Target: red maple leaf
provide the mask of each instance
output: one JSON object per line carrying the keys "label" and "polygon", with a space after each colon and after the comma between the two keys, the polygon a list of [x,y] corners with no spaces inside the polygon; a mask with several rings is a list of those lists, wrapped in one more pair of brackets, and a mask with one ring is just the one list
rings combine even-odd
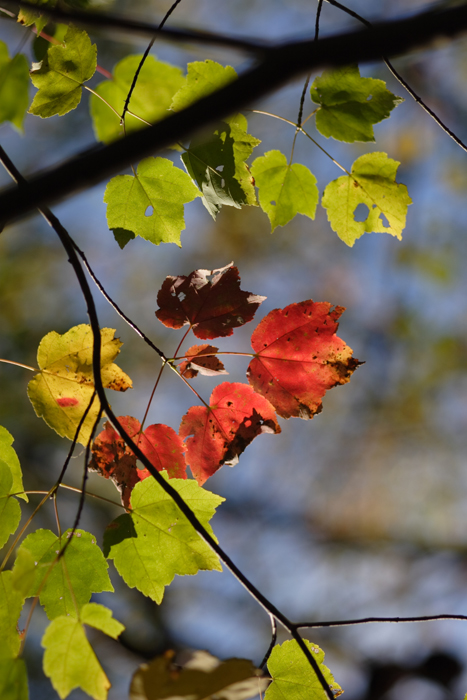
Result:
{"label": "red maple leaf", "polygon": [[264,433],[281,433],[274,410],[269,401],[260,396],[247,384],[225,382],[215,388],[210,399],[210,406],[192,406],[182,420],[179,433],[182,440],[190,436],[186,442],[187,460],[197,481],[201,485],[224,464],[232,466],[237,463],[238,457],[257,435]]}
{"label": "red maple leaf", "polygon": [[337,320],[345,309],[339,306],[334,308],[328,303],[309,300],[271,311],[259,324],[252,335],[251,343],[256,355],[248,367],[247,376],[252,387],[271,402],[279,415],[285,418],[296,416],[308,420],[322,409],[322,398],[327,390],[338,384],[347,383],[356,367],[361,363],[352,357],[352,350],[335,334],[338,327]]}
{"label": "red maple leaf", "polygon": [[182,362],[178,368],[181,375],[187,378],[194,378],[199,373],[206,376],[217,376],[223,374],[228,374],[223,364],[215,355],[219,348],[206,344],[201,345],[195,345],[190,347],[185,354],[186,361]]}
{"label": "red maple leaf", "polygon": [[210,339],[232,335],[233,329],[251,321],[258,307],[265,298],[240,289],[240,280],[238,269],[231,265],[215,270],[196,270],[188,276],[167,277],[158,294],[157,300],[160,308],[156,312],[157,318],[166,326],[177,329],[189,323],[196,337],[203,339]]}
{"label": "red maple leaf", "polygon": [[[92,447],[93,456],[89,464],[89,469],[96,472],[113,481],[121,494],[122,504],[129,508],[131,492],[136,483],[150,476],[150,472],[145,469],[138,469],[136,456],[109,422],[105,422],[104,429],[96,438]],[[161,424],[149,425],[144,432],[140,433],[141,425],[138,420],[130,416],[124,416],[117,418],[120,424],[158,471],[166,470],[170,478],[179,478],[186,479],[186,465],[184,455],[185,447],[182,441],[174,430],[168,426]]]}

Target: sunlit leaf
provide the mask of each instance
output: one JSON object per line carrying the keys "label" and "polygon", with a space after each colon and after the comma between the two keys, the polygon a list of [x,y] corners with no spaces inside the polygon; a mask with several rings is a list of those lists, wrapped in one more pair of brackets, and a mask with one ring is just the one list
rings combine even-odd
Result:
{"label": "sunlit leaf", "polygon": [[[151,477],[135,485],[131,497],[132,512],[118,517],[107,528],[104,535],[104,550],[106,557],[113,559],[116,568],[129,587],[135,587],[159,604],[162,600],[165,587],[171,583],[175,575],[194,575],[200,570],[222,570],[218,558],[189,523],[170,497]],[[201,488],[192,480],[171,479],[170,483],[179,493],[211,535],[209,522],[217,507],[224,499]],[[162,476],[167,479],[166,473],[162,472]]]}
{"label": "sunlit leaf", "polygon": [[[96,86],[95,92],[111,105],[117,114],[101,99],[92,94],[91,101],[91,112],[96,138],[106,144],[125,134],[130,133],[145,126],[144,122],[127,113],[125,120],[125,131],[120,123],[120,119],[129,90],[143,55],[126,56],[114,67],[112,80],[103,81]],[[148,122],[154,123],[169,115],[169,110],[173,97],[185,81],[181,69],[158,60],[150,54],[146,59],[131,97],[129,108],[131,112]]]}
{"label": "sunlit leaf", "polygon": [[167,276],[158,294],[157,301],[160,307],[156,312],[157,318],[166,326],[177,329],[189,323],[195,336],[201,339],[210,339],[232,335],[233,329],[251,321],[257,309],[265,298],[240,289],[240,277],[237,268],[231,264],[226,267],[214,270],[196,270],[187,276]]}
{"label": "sunlit leaf", "polygon": [[186,442],[187,450],[187,461],[200,486],[224,464],[233,465],[238,462],[238,458],[255,437],[263,433],[280,433],[281,429],[278,424],[273,406],[246,384],[225,382],[215,388],[210,399],[210,406],[192,406],[183,418],[180,427],[179,434],[184,439],[189,438]]}
{"label": "sunlit leaf", "polygon": [[19,658],[11,659],[0,659],[0,697],[4,700],[28,700],[29,696],[28,687],[27,671],[25,661]]}
{"label": "sunlit leaf", "polygon": [[218,348],[207,344],[190,346],[185,354],[186,360],[181,363],[178,368],[181,375],[188,379],[195,378],[199,373],[205,376],[216,376],[228,374],[224,367],[223,363],[216,357],[215,353],[218,352]]}
{"label": "sunlit leaf", "polygon": [[209,698],[221,698],[225,700],[246,700],[263,692],[269,683],[268,679],[260,678],[261,673],[249,660],[234,658],[222,661],[205,651],[195,651],[188,662],[184,663],[182,668],[171,663],[173,654],[167,653],[154,659],[151,663],[142,665],[133,676],[130,688],[130,700],[167,700],[176,698],[188,700],[209,700]]}
{"label": "sunlit leaf", "polygon": [[315,176],[303,165],[296,163],[288,165],[286,156],[279,151],[273,150],[256,159],[251,166],[251,172],[259,191],[259,202],[262,209],[269,217],[272,232],[278,226],[284,226],[298,214],[303,214],[314,220],[319,195]]}
{"label": "sunlit leaf", "polygon": [[82,85],[92,77],[96,69],[97,61],[97,52],[96,45],[92,45],[87,33],[70,26],[65,37],[64,45],[55,45],[50,47],[46,56],[40,64],[35,65],[31,73],[31,78],[34,85],[38,90],[29,109],[30,113],[44,118],[56,115],[64,115],[78,106],[82,95]]}
{"label": "sunlit leaf", "polygon": [[[290,640],[274,647],[267,665],[272,678],[272,682],[266,691],[265,700],[311,700],[327,700],[327,695],[309,662],[295,640]],[[323,663],[325,654],[317,645],[311,644],[308,640],[304,640],[305,644],[316,660],[335,698],[341,695],[343,691],[335,681],[330,671]]]}
{"label": "sunlit leaf", "polygon": [[237,79],[237,72],[230,66],[224,66],[209,59],[204,61],[189,63],[187,67],[187,74],[184,82],[173,98],[171,109],[175,111],[182,110],[197,101],[232,82]]}
{"label": "sunlit leaf", "polygon": [[[30,381],[28,387],[28,395],[37,415],[44,418],[47,424],[60,435],[73,439],[79,423],[92,398],[95,387],[92,368],[93,337],[90,325],[82,324],[71,329],[63,335],[53,332],[46,335],[39,345],[37,360],[41,372]],[[122,344],[114,335],[115,329],[103,328],[101,332],[101,376],[104,387],[120,391],[124,391],[132,386],[131,380],[113,361],[119,353]],[[99,406],[96,396],[81,429],[77,440],[86,446],[99,411]]]}
{"label": "sunlit leaf", "polygon": [[73,689],[80,688],[89,695],[96,700],[106,700],[108,691],[111,685],[86,637],[83,624],[88,624],[115,638],[123,630],[123,625],[111,619],[111,611],[106,611],[101,605],[91,604],[83,607],[83,616],[81,620],[70,617],[62,616],[55,618],[50,624],[46,630],[42,640],[42,645],[45,649],[43,664],[45,674],[50,678],[54,688],[62,699],[68,696]]}
{"label": "sunlit leaf", "polygon": [[36,566],[36,574],[27,597],[39,594],[41,602],[50,620],[62,615],[77,618],[81,607],[90,601],[92,593],[104,591],[114,591],[107,572],[108,566],[94,536],[81,530],[76,530],[63,556],[56,562],[57,555],[71,535],[70,529],[59,538],[49,530],[40,529],[28,535],[21,545],[20,551],[25,550],[31,554]]}
{"label": "sunlit leaf", "polygon": [[[120,436],[110,423],[106,423],[103,430],[96,438],[92,447],[93,456],[88,468],[107,478],[111,479],[121,493],[122,503],[127,507],[129,506],[131,493],[136,483],[150,476],[150,472],[146,468],[138,469],[136,456]],[[140,421],[130,416],[124,416],[117,418],[120,424],[134,441],[158,471],[165,470],[170,478],[186,479],[186,465],[184,455],[185,448],[182,441],[172,428],[162,424],[150,425],[142,433]]]}
{"label": "sunlit leaf", "polygon": [[24,595],[14,586],[13,575],[11,571],[2,571],[0,575],[0,658],[12,658],[16,656],[20,648],[20,636],[17,627],[18,622],[24,602]]}
{"label": "sunlit leaf", "polygon": [[13,477],[10,468],[7,463],[0,459],[0,548],[3,547],[9,538],[9,536],[15,532],[20,522],[21,516],[21,510],[18,501],[10,495],[14,493],[13,484]]}
{"label": "sunlit leaf", "polygon": [[10,60],[7,46],[4,42],[0,41],[0,123],[7,121],[11,122],[16,129],[21,132],[23,131],[23,122],[28,107],[29,99],[28,93],[29,83],[29,70],[27,58],[22,54],[17,54]]}
{"label": "sunlit leaf", "polygon": [[347,383],[359,362],[352,357],[352,351],[336,334],[338,326],[337,321],[344,310],[343,306],[334,308],[327,302],[315,302],[309,300],[271,311],[260,323],[253,333],[251,343],[256,355],[248,367],[247,377],[254,390],[269,400],[280,416],[287,418],[293,416],[309,419],[321,410],[323,397],[326,391],[334,386]]}
{"label": "sunlit leaf", "polygon": [[361,78],[357,64],[330,71],[325,71],[321,76],[316,78],[311,87],[311,99],[321,106],[316,115],[316,127],[324,136],[347,142],[363,142],[374,141],[373,125],[390,116],[390,111],[404,100],[392,94],[386,87],[384,81],[371,78]]}
{"label": "sunlit leaf", "polygon": [[184,205],[199,196],[199,192],[189,176],[181,169],[173,166],[172,161],[162,158],[148,158],[140,162],[135,176],[125,175],[116,176],[108,183],[103,200],[108,204],[107,213],[107,220],[110,229],[125,229],[157,245],[161,243],[175,243],[180,246],[180,234],[185,227],[184,214]]}
{"label": "sunlit leaf", "polygon": [[0,460],[3,460],[9,467],[13,477],[12,492],[18,495],[18,498],[28,501],[27,495],[19,492],[23,491],[22,473],[19,460],[17,456],[16,452],[12,446],[14,439],[7,429],[0,425]]}
{"label": "sunlit leaf", "polygon": [[247,133],[247,123],[245,117],[239,114],[220,125],[208,139],[204,136],[200,136],[192,141],[187,152],[183,154],[182,159],[188,172],[202,192],[204,204],[214,219],[223,205],[239,208],[243,205],[257,205],[256,197],[251,175],[245,161],[249,158],[255,146],[259,144],[259,140]]}
{"label": "sunlit leaf", "polygon": [[[332,228],[347,245],[353,246],[356,240],[366,232],[388,233],[401,240],[406,221],[407,210],[412,201],[408,194],[406,186],[395,181],[399,162],[389,158],[382,151],[363,155],[354,162],[350,176],[343,176],[333,181],[326,187],[322,200],[322,205],[327,211],[328,219]],[[354,218],[358,205],[364,205],[366,219],[358,221]]]}

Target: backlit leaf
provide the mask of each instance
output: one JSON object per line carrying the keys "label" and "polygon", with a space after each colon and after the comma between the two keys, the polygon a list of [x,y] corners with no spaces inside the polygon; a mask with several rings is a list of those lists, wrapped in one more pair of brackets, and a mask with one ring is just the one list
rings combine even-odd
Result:
{"label": "backlit leaf", "polygon": [[205,651],[194,651],[189,661],[184,664],[182,668],[171,663],[173,654],[169,653],[156,657],[151,663],[140,666],[133,676],[130,688],[130,700],[167,700],[177,698],[188,700],[207,700],[213,697],[228,700],[246,700],[265,690],[269,683],[268,679],[260,678],[261,673],[249,660],[234,658],[222,661]]}
{"label": "backlit leaf", "polygon": [[[171,583],[175,575],[194,575],[200,570],[222,570],[218,558],[197,533],[172,500],[153,478],[148,478],[134,486],[131,498],[132,512],[118,517],[107,528],[104,535],[104,550],[106,557],[113,559],[116,568],[129,587],[135,587],[159,604],[162,600],[165,587]],[[209,522],[217,507],[224,499],[199,487],[194,480],[171,479],[170,483],[180,494],[210,534],[213,534]],[[167,479],[167,475],[162,471],[162,476]]]}
{"label": "backlit leaf", "polygon": [[0,658],[13,658],[18,654],[20,647],[20,636],[17,627],[18,622],[24,602],[24,595],[14,586],[13,575],[11,571],[2,571],[0,575]]}
{"label": "backlit leaf", "polygon": [[[315,672],[295,640],[290,640],[274,647],[267,664],[272,678],[272,682],[266,691],[265,700],[311,700],[326,700],[327,696]],[[341,695],[343,691],[335,681],[330,671],[323,663],[325,654],[317,645],[311,644],[308,640],[304,640],[305,644],[316,660],[335,698]]]}
{"label": "backlit leaf", "polygon": [[4,700],[28,700],[29,696],[28,690],[27,673],[26,665],[24,660],[19,658],[0,659],[0,697]]}
{"label": "backlit leaf", "polygon": [[12,490],[11,492],[17,494],[18,498],[28,501],[28,498],[26,494],[20,493],[23,489],[22,474],[19,460],[17,456],[16,452],[12,446],[14,439],[7,429],[0,425],[0,460],[4,461],[9,467],[13,477]]}
{"label": "backlit leaf", "polygon": [[97,52],[96,45],[92,45],[87,33],[70,26],[64,40],[65,45],[54,45],[49,48],[46,56],[40,64],[36,64],[31,72],[31,78],[34,85],[38,90],[29,109],[30,113],[44,118],[56,115],[63,115],[76,108],[81,100],[82,92],[82,85],[92,77],[96,69],[97,59]]}
{"label": "backlit leaf", "polygon": [[173,166],[171,160],[150,157],[140,162],[136,176],[124,175],[115,176],[108,184],[104,196],[104,202],[108,204],[107,213],[107,220],[110,229],[125,229],[157,245],[161,243],[174,243],[180,246],[180,234],[185,227],[184,214],[184,204],[192,201],[200,195],[198,190],[188,175],[182,169]]}
{"label": "backlit leaf", "polygon": [[29,99],[28,93],[29,83],[29,70],[27,58],[22,54],[18,54],[11,59],[9,57],[7,45],[0,40],[0,123],[10,121],[17,130],[23,132],[23,122],[28,107]]}
{"label": "backlit leaf", "polygon": [[278,226],[284,226],[298,214],[303,214],[314,220],[319,195],[315,176],[302,164],[288,164],[285,155],[279,151],[273,150],[256,159],[251,166],[251,172],[259,191],[259,202],[262,209],[269,217],[272,232]]}
{"label": "backlit leaf", "polygon": [[217,386],[211,395],[209,408],[205,406],[192,406],[182,420],[179,433],[183,439],[187,438],[187,461],[200,486],[224,464],[232,466],[238,462],[238,457],[252,441],[257,436],[263,433],[280,433],[281,429],[278,424],[273,406],[246,384],[225,382]]}
{"label": "backlit leaf", "polygon": [[256,205],[256,197],[251,175],[245,161],[249,158],[254,148],[261,142],[246,132],[247,124],[245,117],[239,114],[219,126],[210,139],[203,136],[197,138],[191,142],[188,151],[182,155],[182,159],[189,174],[197,184],[203,195],[203,202],[214,220],[222,205],[239,208],[243,205]]}
{"label": "backlit leaf", "polygon": [[[88,467],[106,478],[111,479],[121,493],[122,503],[128,508],[132,490],[136,483],[150,476],[149,470],[137,468],[137,458],[110,423],[106,423],[103,430],[96,438],[92,447],[92,459]],[[165,470],[170,478],[186,479],[186,465],[184,455],[185,448],[182,441],[172,428],[162,424],[150,425],[141,433],[141,423],[136,419],[129,416],[118,417],[119,423],[136,443],[155,468],[159,471]]]}
{"label": "backlit leaf", "polygon": [[122,624],[114,618],[110,609],[100,604],[94,603],[88,603],[82,607],[80,615],[81,622],[101,631],[115,640],[125,628],[123,624]]}
{"label": "backlit leaf", "polygon": [[204,61],[189,63],[187,67],[187,74],[184,82],[173,98],[171,109],[175,111],[182,110],[197,101],[232,82],[237,79],[237,72],[230,66],[224,66],[209,59]]}
{"label": "backlit leaf", "polygon": [[[395,182],[399,162],[388,158],[386,153],[376,152],[361,156],[354,162],[350,176],[343,176],[329,183],[324,192],[322,204],[327,211],[328,219],[332,228],[347,245],[353,246],[356,240],[366,232],[388,233],[400,239],[405,225],[408,206],[412,203],[405,185]],[[355,216],[356,208],[362,204],[368,213],[365,220],[356,221]]]}
{"label": "backlit leaf", "polygon": [[322,398],[327,390],[339,384],[346,384],[359,362],[352,358],[352,351],[336,334],[338,326],[337,320],[344,311],[343,307],[333,307],[327,302],[315,302],[309,300],[271,311],[260,323],[253,333],[251,343],[256,355],[248,367],[247,377],[254,390],[269,400],[279,415],[285,418],[296,416],[308,420],[322,409]]}
{"label": "backlit leaf", "polygon": [[313,101],[321,106],[316,115],[316,127],[324,136],[347,142],[363,142],[374,141],[373,125],[390,116],[390,111],[404,100],[388,91],[384,81],[371,78],[361,78],[357,64],[330,71],[325,71],[321,76],[316,78],[311,87],[311,97]]}
{"label": "backlit leaf", "polygon": [[[142,68],[132,95],[129,110],[151,124],[162,119],[170,114],[169,110],[173,97],[183,83],[184,77],[180,68],[171,65],[157,60],[153,55],[149,55]],[[115,109],[118,115],[122,114],[127,95],[143,55],[132,55],[126,57],[117,64],[113,71],[113,79],[99,83],[95,89],[98,94]],[[106,144],[125,134],[120,123],[120,117],[111,110],[107,104],[92,94],[91,101],[91,112],[96,138]],[[144,122],[128,114],[125,118],[125,133],[130,133],[145,126]]]}
{"label": "backlit leaf", "polygon": [[[25,26],[30,26],[35,23],[37,34],[38,34],[42,31],[50,19],[39,12],[39,10],[35,10],[28,6],[22,5],[19,9],[17,21]],[[53,8],[56,4],[56,0],[31,0],[32,4],[42,7],[48,6]]]}
{"label": "backlit leaf", "polygon": [[231,264],[226,267],[214,270],[196,270],[187,276],[170,276],[166,278],[158,294],[157,301],[160,307],[156,312],[157,318],[166,326],[177,329],[189,323],[196,337],[202,339],[210,339],[232,335],[234,329],[252,320],[257,309],[265,298],[240,289],[240,280],[238,269]]}
{"label": "backlit leaf", "polygon": [[[44,337],[39,346],[37,360],[41,372],[30,381],[28,387],[28,395],[37,415],[44,418],[45,422],[60,435],[73,439],[81,418],[92,398],[94,390],[92,363],[93,337],[90,325],[82,324],[74,327],[62,336],[53,331]],[[115,329],[103,328],[101,332],[101,376],[104,387],[123,392],[132,386],[131,380],[113,361],[119,353],[122,344],[114,335]],[[96,396],[81,428],[78,439],[79,443],[86,446],[99,411],[99,405]]]}
{"label": "backlit leaf", "polygon": [[199,373],[205,376],[215,376],[228,374],[224,367],[223,363],[216,357],[215,353],[218,352],[218,348],[207,344],[191,346],[185,353],[186,360],[180,364],[178,368],[181,375],[189,379],[196,377]]}
{"label": "backlit leaf", "polygon": [[3,547],[9,538],[9,536],[15,532],[19,524],[21,517],[21,510],[18,501],[10,495],[14,493],[13,486],[13,477],[10,469],[7,463],[0,459],[0,548]]}
{"label": "backlit leaf", "polygon": [[68,696],[73,689],[80,688],[96,700],[106,700],[108,690],[111,685],[86,637],[83,624],[88,624],[99,629],[113,637],[117,636],[123,628],[121,624],[111,619],[111,611],[105,612],[95,610],[104,606],[90,604],[83,607],[83,617],[81,621],[72,617],[61,616],[54,619],[46,630],[42,640],[42,645],[45,649],[43,664],[45,674],[50,678],[54,688],[62,699]]}
{"label": "backlit leaf", "polygon": [[59,538],[49,530],[40,529],[28,535],[21,545],[20,550],[26,550],[33,557],[36,567],[36,573],[27,597],[35,595],[40,591],[40,602],[44,607],[50,620],[62,615],[66,615],[76,619],[82,606],[89,602],[92,594],[103,591],[114,591],[107,572],[108,566],[94,536],[81,530],[76,530],[63,556],[56,562],[57,555],[71,535],[70,529]]}

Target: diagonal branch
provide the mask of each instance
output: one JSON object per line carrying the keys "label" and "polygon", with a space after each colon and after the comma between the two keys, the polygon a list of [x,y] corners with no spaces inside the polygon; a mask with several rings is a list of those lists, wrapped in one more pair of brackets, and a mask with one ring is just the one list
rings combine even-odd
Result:
{"label": "diagonal branch", "polygon": [[234,82],[185,109],[152,126],[133,133],[126,138],[99,149],[93,149],[30,179],[27,184],[7,189],[0,196],[0,220],[3,224],[12,219],[109,178],[136,161],[185,138],[200,128],[213,123],[253,103],[259,98],[273,91],[297,76],[323,66],[337,66],[368,61],[380,60],[381,55],[394,56],[417,48],[441,37],[453,37],[467,30],[467,5],[425,12],[409,18],[373,25],[372,29],[367,28],[321,39],[316,46],[313,41],[301,41],[284,44],[269,49],[260,63],[245,72]]}

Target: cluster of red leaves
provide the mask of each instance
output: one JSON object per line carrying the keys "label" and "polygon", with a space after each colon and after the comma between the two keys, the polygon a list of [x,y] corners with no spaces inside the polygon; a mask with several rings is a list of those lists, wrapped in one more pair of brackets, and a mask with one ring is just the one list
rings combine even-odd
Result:
{"label": "cluster of red leaves", "polygon": [[[329,388],[348,382],[359,362],[352,357],[352,350],[336,335],[338,320],[345,308],[309,300],[271,311],[257,326],[251,340],[254,356],[247,370],[248,384],[224,382],[216,387],[211,396],[209,406],[192,406],[182,420],[178,436],[171,428],[163,425],[151,426],[142,432],[138,420],[128,417],[118,419],[157,470],[167,469],[169,477],[186,478],[186,462],[200,486],[224,464],[233,465],[252,440],[262,433],[281,433],[276,414],[284,418],[297,417],[309,419],[322,410],[322,398]],[[198,339],[210,339],[232,335],[234,329],[252,320],[257,309],[265,298],[241,290],[238,269],[230,265],[217,271],[197,270],[188,276],[167,277],[158,295],[158,319],[168,327],[179,328],[188,323]],[[135,456],[113,428],[108,424],[94,442],[91,467],[116,483],[121,492],[124,505],[129,506],[129,496],[135,483],[149,475],[148,471],[137,469]],[[195,378],[198,373],[210,376],[227,374],[222,363],[216,356],[218,348],[206,344],[189,347],[178,370],[186,378]]]}

